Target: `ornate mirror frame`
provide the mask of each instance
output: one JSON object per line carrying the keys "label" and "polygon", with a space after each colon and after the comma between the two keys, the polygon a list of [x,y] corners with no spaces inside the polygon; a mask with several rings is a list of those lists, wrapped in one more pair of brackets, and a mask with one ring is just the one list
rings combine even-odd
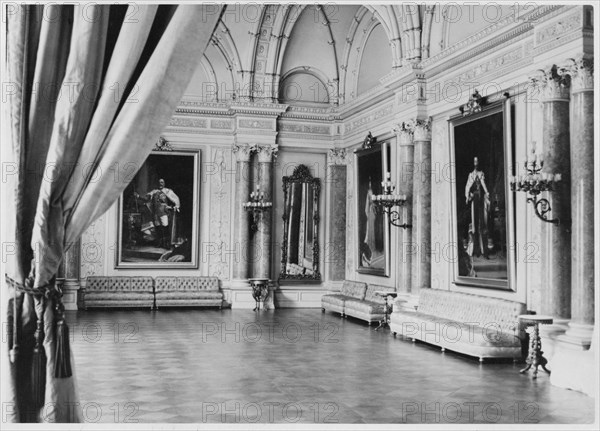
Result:
{"label": "ornate mirror frame", "polygon": [[[307,166],[300,164],[294,170],[292,176],[284,176],[282,185],[284,194],[283,229],[283,239],[281,247],[281,271],[279,276],[279,280],[304,282],[310,281],[317,282],[321,281],[321,274],[319,268],[320,253],[319,246],[319,233],[318,229],[319,221],[319,210],[320,182],[320,178],[313,178]],[[313,232],[312,255],[312,264],[313,262],[312,274],[289,274],[286,269],[287,268],[288,248],[289,222],[290,212],[287,204],[289,197],[289,189],[293,183],[308,184],[312,189],[312,214]]]}

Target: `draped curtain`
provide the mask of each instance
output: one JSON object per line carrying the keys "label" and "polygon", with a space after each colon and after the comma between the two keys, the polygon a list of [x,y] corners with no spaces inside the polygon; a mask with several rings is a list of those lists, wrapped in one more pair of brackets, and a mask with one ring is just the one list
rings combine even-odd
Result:
{"label": "draped curtain", "polygon": [[[2,198],[6,272],[2,309],[8,323],[8,343],[2,343],[3,422],[78,422],[76,385],[72,358],[68,346],[60,296],[54,282],[63,254],[93,221],[107,210],[124,190],[131,175],[131,166],[141,167],[173,113],[201,58],[223,10],[219,5],[99,5],[91,3],[78,5],[7,5],[5,71],[2,156],[4,167]],[[43,374],[34,372],[41,363]]]}

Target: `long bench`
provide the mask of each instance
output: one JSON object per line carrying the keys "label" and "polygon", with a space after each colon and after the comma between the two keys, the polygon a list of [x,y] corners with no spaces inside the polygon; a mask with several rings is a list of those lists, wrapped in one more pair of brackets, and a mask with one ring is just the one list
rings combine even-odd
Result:
{"label": "long bench", "polygon": [[223,302],[223,294],[219,288],[219,281],[217,277],[195,276],[162,276],[155,279],[147,276],[88,276],[85,287],[81,289],[81,301],[84,309],[99,307],[147,307],[151,308],[173,306],[210,306],[221,307]]}
{"label": "long bench", "polygon": [[345,280],[339,293],[322,295],[321,304],[322,311],[331,311],[339,313],[343,316],[349,316],[365,320],[370,325],[374,322],[382,321],[385,317],[384,309],[386,299],[375,292],[381,291],[394,292],[395,288],[378,285],[368,285],[365,283]]}
{"label": "long bench", "polygon": [[83,302],[84,309],[91,307],[147,307],[151,309],[154,307],[154,283],[152,277],[142,276],[89,276],[81,293]]}
{"label": "long bench", "polygon": [[420,340],[450,350],[476,357],[481,361],[485,358],[522,358],[522,342],[525,338],[525,331],[519,326],[518,315],[525,314],[527,308],[523,303],[477,295],[427,288],[420,290],[418,307],[416,311],[405,310],[398,306],[394,308],[390,318],[390,327],[393,334],[401,334],[413,340]]}

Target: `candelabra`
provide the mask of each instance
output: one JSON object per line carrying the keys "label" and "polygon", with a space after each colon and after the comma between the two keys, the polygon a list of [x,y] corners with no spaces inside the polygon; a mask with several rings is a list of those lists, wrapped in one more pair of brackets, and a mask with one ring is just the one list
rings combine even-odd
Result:
{"label": "candelabra", "polygon": [[394,207],[403,205],[406,201],[406,195],[402,195],[394,194],[395,186],[390,180],[391,176],[390,172],[386,172],[386,181],[381,182],[383,194],[375,195],[372,196],[372,202],[375,206],[376,210],[384,212],[388,214],[388,219],[390,224],[404,229],[412,227],[412,225],[406,223],[402,224],[399,223],[400,217],[400,213],[396,210],[391,209]]}
{"label": "candelabra", "polygon": [[510,177],[510,184],[512,192],[525,192],[529,195],[526,202],[532,203],[536,216],[545,222],[556,224],[560,224],[560,218],[549,219],[547,215],[552,209],[549,201],[545,198],[537,198],[543,192],[550,192],[554,191],[557,183],[561,181],[562,177],[561,173],[555,173],[541,172],[543,168],[543,161],[539,155],[535,156],[535,145],[531,152],[533,157],[523,163],[525,174]]}
{"label": "candelabra", "polygon": [[250,201],[243,203],[243,207],[250,213],[252,214],[252,220],[251,229],[254,233],[258,230],[259,221],[262,216],[262,212],[266,211],[272,207],[272,202],[264,201],[264,193],[260,191],[260,187],[256,186],[256,191],[250,193]]}

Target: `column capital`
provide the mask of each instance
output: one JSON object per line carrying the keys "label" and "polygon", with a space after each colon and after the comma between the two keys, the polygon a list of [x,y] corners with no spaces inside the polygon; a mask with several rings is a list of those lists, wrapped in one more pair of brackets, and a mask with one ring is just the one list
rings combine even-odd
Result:
{"label": "column capital", "polygon": [[399,145],[404,146],[409,145],[413,145],[413,129],[409,129],[407,122],[403,122],[395,125],[392,129],[392,131],[397,137]]}
{"label": "column capital", "polygon": [[278,146],[274,144],[262,144],[260,145],[256,145],[256,149],[258,156],[258,161],[262,163],[269,163],[273,161],[273,157],[277,157]]}
{"label": "column capital", "polygon": [[552,66],[537,70],[529,79],[532,86],[540,92],[542,102],[556,100],[569,100],[569,90],[571,78],[567,73],[565,68],[552,65]]}
{"label": "column capital", "polygon": [[399,124],[394,127],[393,130],[399,137],[401,145],[410,145],[414,141],[431,141],[431,125],[432,121],[431,117],[423,119],[415,118]]}
{"label": "column capital", "polygon": [[568,59],[564,68],[566,72],[571,78],[571,84],[573,91],[578,91],[593,90],[594,86],[594,74],[593,57],[582,57]]}
{"label": "column capital", "polygon": [[327,165],[346,165],[347,162],[346,157],[347,154],[345,149],[341,148],[334,148],[328,150],[327,157]]}
{"label": "column capital", "polygon": [[255,151],[256,145],[254,144],[249,144],[234,144],[232,150],[235,155],[238,162],[246,162],[250,161],[250,158],[253,151]]}

